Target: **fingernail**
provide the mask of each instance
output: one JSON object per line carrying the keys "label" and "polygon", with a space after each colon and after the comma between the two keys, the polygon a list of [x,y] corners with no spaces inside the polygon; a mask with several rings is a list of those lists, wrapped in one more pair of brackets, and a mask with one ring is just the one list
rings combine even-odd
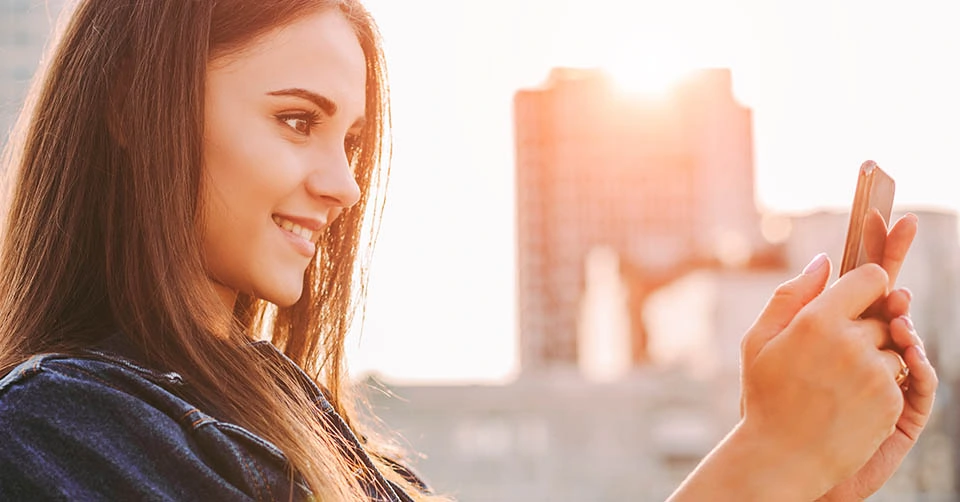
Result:
{"label": "fingernail", "polygon": [[914,346],[921,358],[924,362],[928,362],[927,356],[926,356],[924,348],[920,345],[919,344]]}
{"label": "fingernail", "polygon": [[904,287],[900,289],[907,295],[908,300],[912,301],[913,299],[913,294],[911,290],[908,288]]}
{"label": "fingernail", "polygon": [[909,316],[903,315],[905,316],[901,316],[909,331],[914,334],[916,333],[916,330],[911,318]]}
{"label": "fingernail", "polygon": [[802,274],[807,275],[811,274],[817,271],[824,266],[827,260],[827,256],[826,253],[820,253],[803,269]]}
{"label": "fingernail", "polygon": [[903,315],[899,317],[903,322],[908,330],[912,343],[918,346],[922,347],[923,343],[918,334],[917,333],[911,318],[907,315]]}

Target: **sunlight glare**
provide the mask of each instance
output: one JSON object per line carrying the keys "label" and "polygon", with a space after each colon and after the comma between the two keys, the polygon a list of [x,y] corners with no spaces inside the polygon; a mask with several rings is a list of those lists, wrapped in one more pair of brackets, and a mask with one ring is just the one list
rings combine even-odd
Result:
{"label": "sunlight glare", "polygon": [[638,94],[650,97],[662,98],[669,94],[675,85],[693,72],[693,68],[683,67],[679,65],[643,65],[625,61],[622,61],[612,65],[606,65],[604,69],[610,76],[615,86],[622,92],[628,94]]}

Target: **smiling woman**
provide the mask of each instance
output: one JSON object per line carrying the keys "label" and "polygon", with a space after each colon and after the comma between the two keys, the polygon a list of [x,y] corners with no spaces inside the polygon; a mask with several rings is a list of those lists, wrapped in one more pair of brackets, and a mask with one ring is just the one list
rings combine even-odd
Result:
{"label": "smiling woman", "polygon": [[[355,277],[364,278],[360,249],[369,207],[378,215],[381,149],[388,118],[384,64],[374,23],[356,0],[141,0],[86,0],[79,3],[24,114],[21,141],[10,142],[11,191],[0,252],[0,498],[14,500],[272,500],[388,501],[439,500],[387,445],[356,421],[343,367],[344,341],[357,301]],[[910,293],[889,290],[916,232],[916,218],[905,217],[888,232],[883,264],[857,267],[824,293],[830,265],[823,255],[778,290],[743,341],[743,418],[674,495],[676,500],[807,500],[823,495],[846,499],[868,495],[890,476],[926,424],[937,380],[908,318]],[[862,319],[860,314],[875,301],[886,308],[884,319]],[[901,354],[912,374],[904,394],[894,376],[902,372]]]}
{"label": "smiling woman", "polygon": [[208,69],[204,103],[204,164],[202,238],[204,263],[226,305],[232,307],[239,291],[284,307],[292,305],[301,297],[304,271],[316,253],[316,243],[326,226],[359,200],[360,194],[351,163],[364,118],[366,73],[364,53],[348,20],[334,11],[297,20],[282,30],[261,37],[256,49],[214,59]]}
{"label": "smiling woman", "polygon": [[342,364],[343,342],[357,297],[353,289],[366,209],[377,202],[381,145],[387,114],[383,64],[376,27],[361,6],[352,0],[206,0],[193,2],[88,0],[79,2],[23,114],[20,141],[11,142],[8,171],[13,183],[0,263],[0,366],[6,376],[0,383],[0,499],[167,500],[299,500],[311,495],[322,500],[424,500],[437,498],[373,435],[355,424]]}

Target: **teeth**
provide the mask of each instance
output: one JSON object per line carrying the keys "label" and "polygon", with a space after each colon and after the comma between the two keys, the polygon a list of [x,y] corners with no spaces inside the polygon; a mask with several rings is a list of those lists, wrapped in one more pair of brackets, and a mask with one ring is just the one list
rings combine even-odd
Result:
{"label": "teeth", "polygon": [[274,221],[282,228],[295,234],[308,241],[313,242],[314,236],[314,232],[288,220],[275,216],[273,217]]}

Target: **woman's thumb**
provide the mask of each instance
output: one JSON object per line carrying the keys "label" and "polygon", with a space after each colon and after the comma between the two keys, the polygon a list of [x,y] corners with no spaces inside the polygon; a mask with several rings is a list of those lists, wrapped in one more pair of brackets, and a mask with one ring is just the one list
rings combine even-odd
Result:
{"label": "woman's thumb", "polygon": [[830,261],[825,253],[820,253],[806,266],[801,274],[779,285],[761,313],[746,334],[741,345],[744,368],[748,367],[764,346],[787,326],[806,304],[818,296],[826,286],[830,271]]}

